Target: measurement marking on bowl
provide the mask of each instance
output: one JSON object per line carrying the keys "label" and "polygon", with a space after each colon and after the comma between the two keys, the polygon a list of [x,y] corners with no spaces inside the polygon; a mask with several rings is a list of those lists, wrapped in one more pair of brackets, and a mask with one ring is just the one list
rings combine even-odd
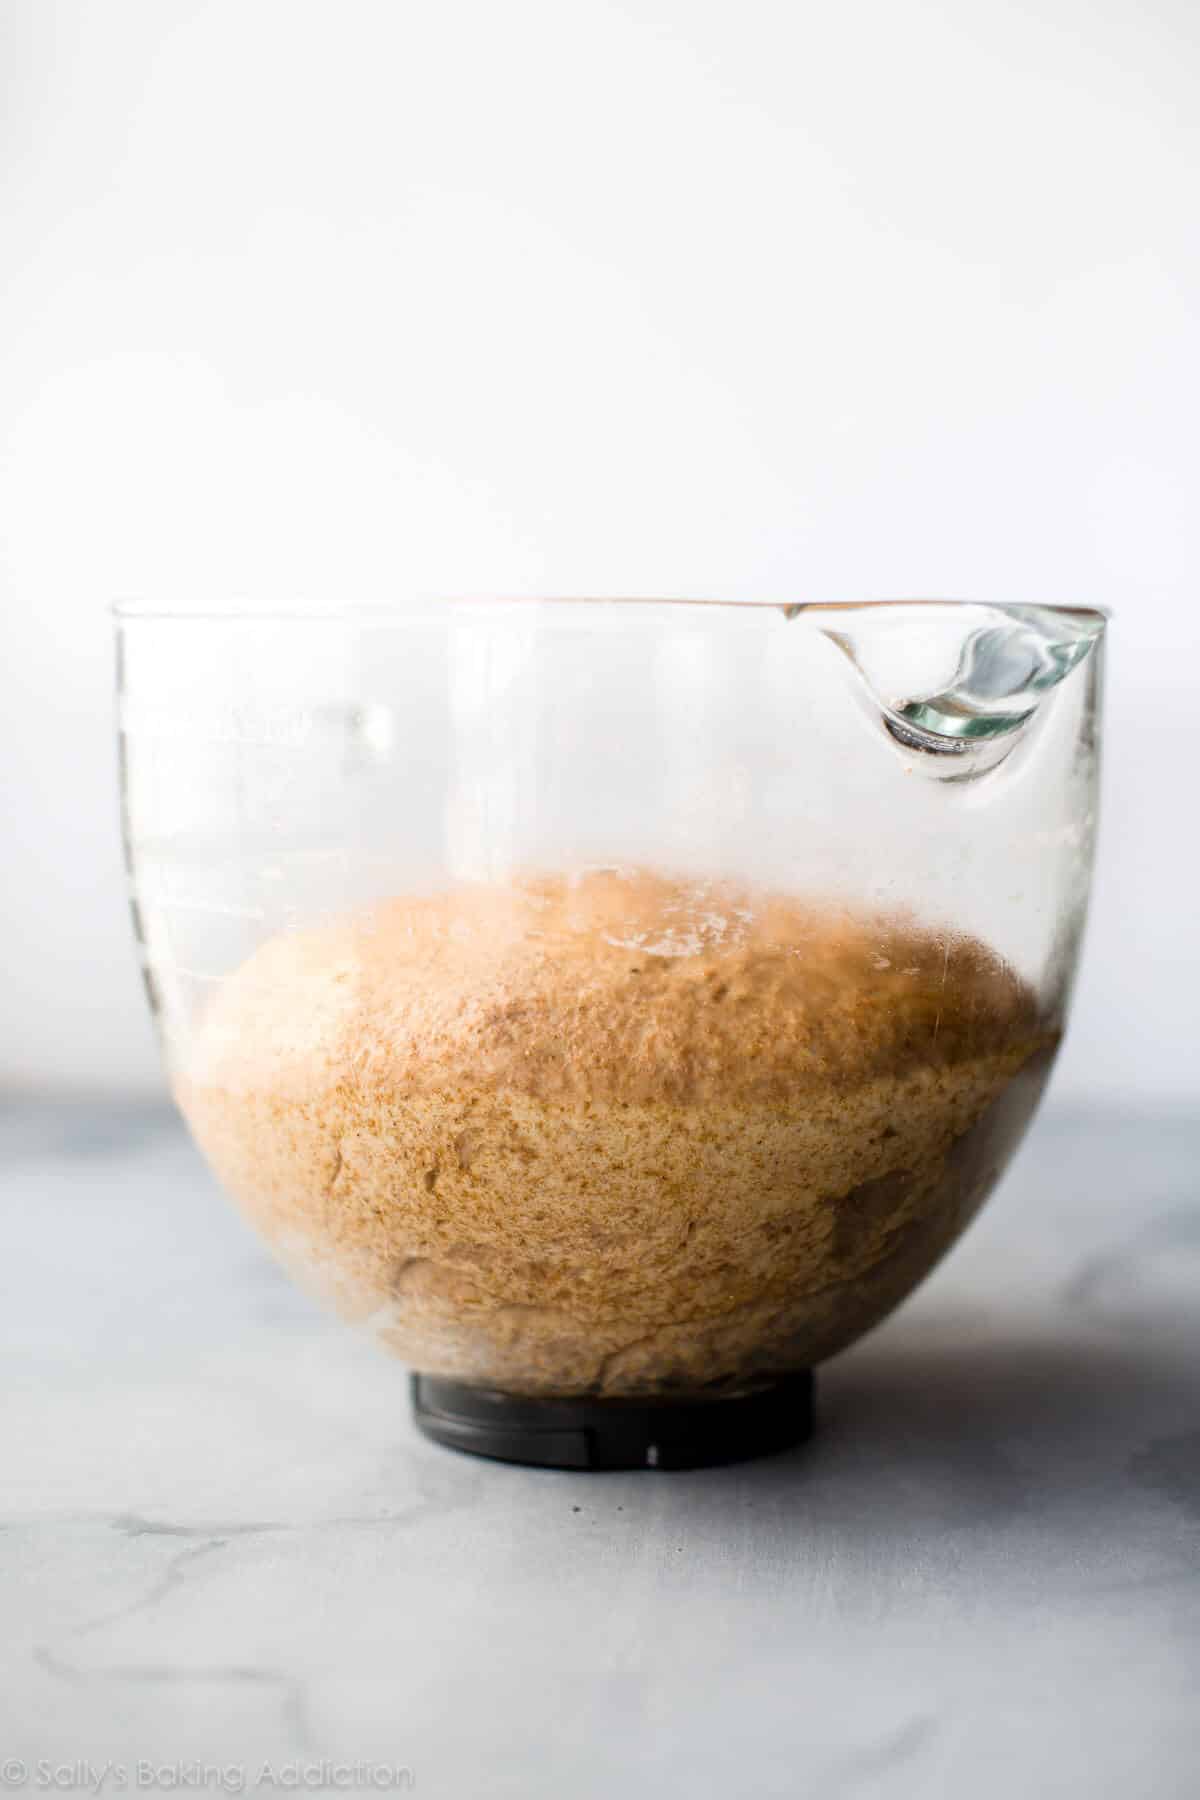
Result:
{"label": "measurement marking on bowl", "polygon": [[[220,982],[226,978],[222,975],[204,972],[184,965],[164,960],[159,965],[166,971],[176,975],[181,975],[190,979],[213,983]],[[144,956],[143,961],[149,965],[150,959]]]}
{"label": "measurement marking on bowl", "polygon": [[204,914],[242,919],[261,923],[266,917],[265,909],[170,896],[159,896],[152,899],[152,904],[162,907],[187,910]]}

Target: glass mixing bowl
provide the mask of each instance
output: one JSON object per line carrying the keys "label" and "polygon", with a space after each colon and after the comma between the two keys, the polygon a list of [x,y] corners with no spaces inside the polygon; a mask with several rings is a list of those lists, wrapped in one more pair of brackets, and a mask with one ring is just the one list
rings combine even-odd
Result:
{"label": "glass mixing bowl", "polygon": [[647,601],[458,601],[365,614],[119,612],[119,694],[125,827],[137,938],[177,1100],[214,1171],[286,1267],[413,1368],[417,1419],[432,1437],[488,1454],[569,1467],[716,1462],[796,1440],[809,1427],[812,1366],[862,1335],[910,1292],[957,1237],[1003,1169],[1035,1106],[1059,1041],[1085,917],[1095,820],[1102,615],[1090,610],[927,602],[792,606]]}

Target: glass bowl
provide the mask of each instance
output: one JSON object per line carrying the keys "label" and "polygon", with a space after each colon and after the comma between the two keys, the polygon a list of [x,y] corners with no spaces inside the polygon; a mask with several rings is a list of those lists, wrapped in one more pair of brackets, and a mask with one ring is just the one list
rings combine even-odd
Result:
{"label": "glass bowl", "polygon": [[921,601],[802,606],[570,599],[441,603],[375,612],[118,610],[121,765],[134,924],[175,1095],[201,1149],[240,1208],[292,1273],[414,1369],[417,1419],[432,1437],[487,1454],[565,1466],[685,1466],[776,1448],[809,1428],[812,1366],[855,1340],[904,1299],[954,1241],[996,1181],[1035,1108],[1062,1033],[1086,909],[1094,838],[1103,615],[1091,610]]}

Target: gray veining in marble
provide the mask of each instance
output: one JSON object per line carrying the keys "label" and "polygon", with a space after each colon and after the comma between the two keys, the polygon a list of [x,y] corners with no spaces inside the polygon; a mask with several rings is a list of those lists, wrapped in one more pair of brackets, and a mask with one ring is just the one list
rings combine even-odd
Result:
{"label": "gray veining in marble", "polygon": [[276,1271],[218,1194],[171,1115],[152,1108],[12,1102],[0,1113],[3,1487],[0,1497],[0,1769],[19,1758],[38,1792],[38,1763],[125,1764],[131,1792],[137,1765],[240,1764],[251,1793],[263,1765],[327,1759],[409,1768],[417,1795],[572,1800],[604,1796],[1052,1797],[1172,1800],[1200,1792],[1200,1128],[1188,1120],[1047,1115],[967,1241],[898,1317],[823,1373],[820,1434],[807,1449],[744,1467],[696,1474],[579,1476],[488,1465],[429,1446],[412,1431],[401,1369],[315,1311]]}

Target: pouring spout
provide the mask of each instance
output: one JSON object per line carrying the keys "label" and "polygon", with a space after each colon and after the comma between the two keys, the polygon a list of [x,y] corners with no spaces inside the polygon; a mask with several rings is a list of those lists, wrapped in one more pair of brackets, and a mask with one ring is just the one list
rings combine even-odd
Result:
{"label": "pouring spout", "polygon": [[806,617],[848,657],[893,738],[907,749],[961,760],[956,773],[979,772],[996,764],[1035,714],[1045,697],[1085,659],[1106,627],[1106,614],[1094,609],[940,602],[899,602],[838,606],[798,606],[792,612]]}

